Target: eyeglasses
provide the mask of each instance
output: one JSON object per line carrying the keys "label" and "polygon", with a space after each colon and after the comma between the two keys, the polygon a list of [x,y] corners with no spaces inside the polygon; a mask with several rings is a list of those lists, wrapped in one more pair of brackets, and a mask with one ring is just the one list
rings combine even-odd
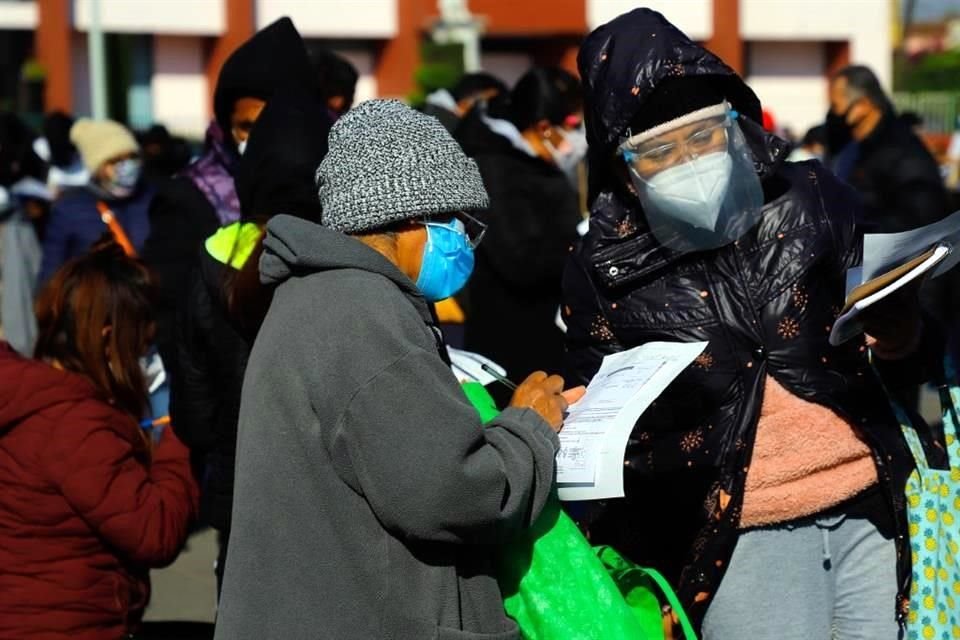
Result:
{"label": "eyeglasses", "polygon": [[687,158],[694,158],[725,149],[727,145],[730,119],[725,116],[721,118],[713,118],[697,125],[692,132],[680,130],[666,133],[638,144],[633,148],[626,144],[620,147],[624,158],[641,176],[651,175],[682,162]]}
{"label": "eyeglasses", "polygon": [[479,246],[485,235],[487,230],[487,225],[469,214],[465,212],[457,212],[457,213],[444,216],[436,216],[428,217],[420,223],[428,226],[433,225],[446,226],[455,221],[459,223],[458,227],[462,226],[462,230],[465,234],[471,247],[475,249]]}

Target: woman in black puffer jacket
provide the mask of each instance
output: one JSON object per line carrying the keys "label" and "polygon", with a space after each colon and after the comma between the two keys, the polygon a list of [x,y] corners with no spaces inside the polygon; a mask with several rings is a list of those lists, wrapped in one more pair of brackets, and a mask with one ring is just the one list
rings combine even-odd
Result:
{"label": "woman in black puffer jacket", "polygon": [[317,97],[304,95],[292,89],[278,93],[264,109],[251,134],[249,144],[239,166],[236,183],[241,207],[241,221],[220,229],[207,240],[188,288],[191,302],[182,309],[177,317],[176,366],[171,388],[171,416],[174,429],[191,450],[196,465],[204,469],[202,505],[210,524],[220,533],[220,553],[217,566],[218,588],[222,580],[231,521],[237,429],[242,386],[250,350],[273,293],[259,283],[258,267],[263,228],[271,216],[282,213],[319,221],[320,207],[314,183],[314,171],[327,153],[328,118],[324,107]]}
{"label": "woman in black puffer jacket", "polygon": [[[591,165],[591,215],[589,232],[568,263],[564,284],[569,379],[586,383],[597,370],[604,355],[652,341],[708,342],[704,352],[638,420],[625,456],[625,499],[609,501],[594,512],[591,541],[614,545],[636,561],[663,569],[678,585],[681,598],[707,638],[828,638],[832,626],[844,637],[894,638],[909,599],[910,553],[903,490],[913,462],[861,339],[834,348],[828,342],[829,331],[844,302],[845,271],[861,261],[862,241],[855,222],[859,204],[853,192],[817,163],[785,164],[786,143],[762,132],[758,98],[731,69],[651,10],[635,10],[589,35],[579,55]],[[873,316],[867,327],[886,384],[924,375],[920,363],[941,344],[931,327],[922,330],[914,292],[899,299],[901,321],[893,325]],[[731,211],[731,203],[747,203],[754,192],[756,204]]]}

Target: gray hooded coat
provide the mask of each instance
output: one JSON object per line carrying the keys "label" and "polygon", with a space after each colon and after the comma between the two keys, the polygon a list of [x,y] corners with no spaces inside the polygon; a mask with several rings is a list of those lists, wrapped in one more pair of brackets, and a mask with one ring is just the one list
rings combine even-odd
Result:
{"label": "gray hooded coat", "polygon": [[506,617],[492,567],[498,544],[530,524],[539,514],[551,491],[558,438],[544,421],[531,410],[508,409],[484,427],[439,353],[429,307],[411,280],[378,253],[354,239],[312,223],[280,215],[270,221],[260,268],[263,281],[279,285],[251,354],[245,380],[240,415],[232,531],[216,635],[217,640],[281,638],[380,639],[519,639],[515,624]]}

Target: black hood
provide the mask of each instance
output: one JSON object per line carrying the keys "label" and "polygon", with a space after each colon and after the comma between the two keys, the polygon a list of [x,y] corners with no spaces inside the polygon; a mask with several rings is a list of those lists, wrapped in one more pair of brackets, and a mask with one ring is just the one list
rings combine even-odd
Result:
{"label": "black hood", "polygon": [[[625,177],[615,170],[613,155],[621,137],[660,84],[674,78],[702,78],[710,82],[710,93],[722,95],[739,114],[737,122],[753,157],[754,168],[763,182],[765,202],[771,202],[789,187],[777,175],[785,159],[788,143],[762,130],[760,101],[753,92],[734,71],[716,56],[691,40],[657,12],[647,9],[638,9],[625,14],[598,28],[587,37],[578,55],[578,65],[584,87],[585,124],[589,145],[589,177],[590,229],[581,246],[595,270],[594,274],[606,274],[614,256],[629,256],[631,277],[642,275],[678,259],[681,254],[660,245],[649,230],[638,199],[625,187]],[[613,279],[621,283],[624,275]]]}
{"label": "black hood", "polygon": [[280,89],[267,104],[252,130],[246,150],[241,159],[235,178],[236,188],[243,218],[248,220],[261,219],[280,213],[285,213],[319,222],[320,206],[315,180],[316,171],[327,152],[330,123],[327,108],[316,94],[306,93],[296,88]]}
{"label": "black hood", "polygon": [[214,97],[214,111],[217,122],[223,130],[225,138],[230,142],[230,118],[234,102],[241,97],[253,97],[267,100],[280,87],[293,85],[317,92],[316,79],[302,38],[290,19],[285,16],[255,34],[231,54],[220,71]]}
{"label": "black hood", "polygon": [[612,153],[620,137],[659,84],[667,78],[699,76],[710,78],[718,90],[738,112],[757,122],[761,122],[761,108],[758,98],[736,73],[715,55],[691,40],[659,13],[648,9],[637,9],[620,16],[592,32],[583,43],[578,58],[578,66],[584,87],[585,101],[585,123],[589,145]]}
{"label": "black hood", "polygon": [[43,123],[43,134],[47,141],[50,149],[50,164],[60,167],[68,167],[76,157],[77,150],[70,140],[69,133],[75,121],[72,117],[60,111],[55,111],[45,117]]}
{"label": "black hood", "polygon": [[9,186],[25,177],[31,177],[41,181],[46,181],[47,175],[47,166],[36,154],[33,148],[34,133],[18,115],[8,112],[1,112],[0,117],[0,186]]}
{"label": "black hood", "polygon": [[787,143],[763,131],[760,101],[755,94],[733,70],[714,54],[691,40],[658,12],[647,9],[635,9],[594,30],[585,40],[577,58],[584,90],[584,120],[589,145],[590,179],[590,203],[602,194],[624,196],[620,178],[609,169],[612,156],[622,136],[660,84],[675,78],[701,78],[711,83],[711,92],[723,96],[739,114],[738,122],[755,160],[755,167],[762,180],[774,174],[785,156]]}

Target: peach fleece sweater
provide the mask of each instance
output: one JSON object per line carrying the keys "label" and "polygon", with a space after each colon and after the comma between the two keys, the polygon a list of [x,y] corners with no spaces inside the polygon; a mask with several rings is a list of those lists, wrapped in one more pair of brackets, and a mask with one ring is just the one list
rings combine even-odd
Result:
{"label": "peach fleece sweater", "polygon": [[765,395],[761,409],[751,463],[748,470],[740,527],[745,528],[779,523],[814,514],[841,503],[877,482],[877,473],[869,448],[857,436],[850,425],[828,408],[809,402],[791,394],[769,375],[765,382]]}

